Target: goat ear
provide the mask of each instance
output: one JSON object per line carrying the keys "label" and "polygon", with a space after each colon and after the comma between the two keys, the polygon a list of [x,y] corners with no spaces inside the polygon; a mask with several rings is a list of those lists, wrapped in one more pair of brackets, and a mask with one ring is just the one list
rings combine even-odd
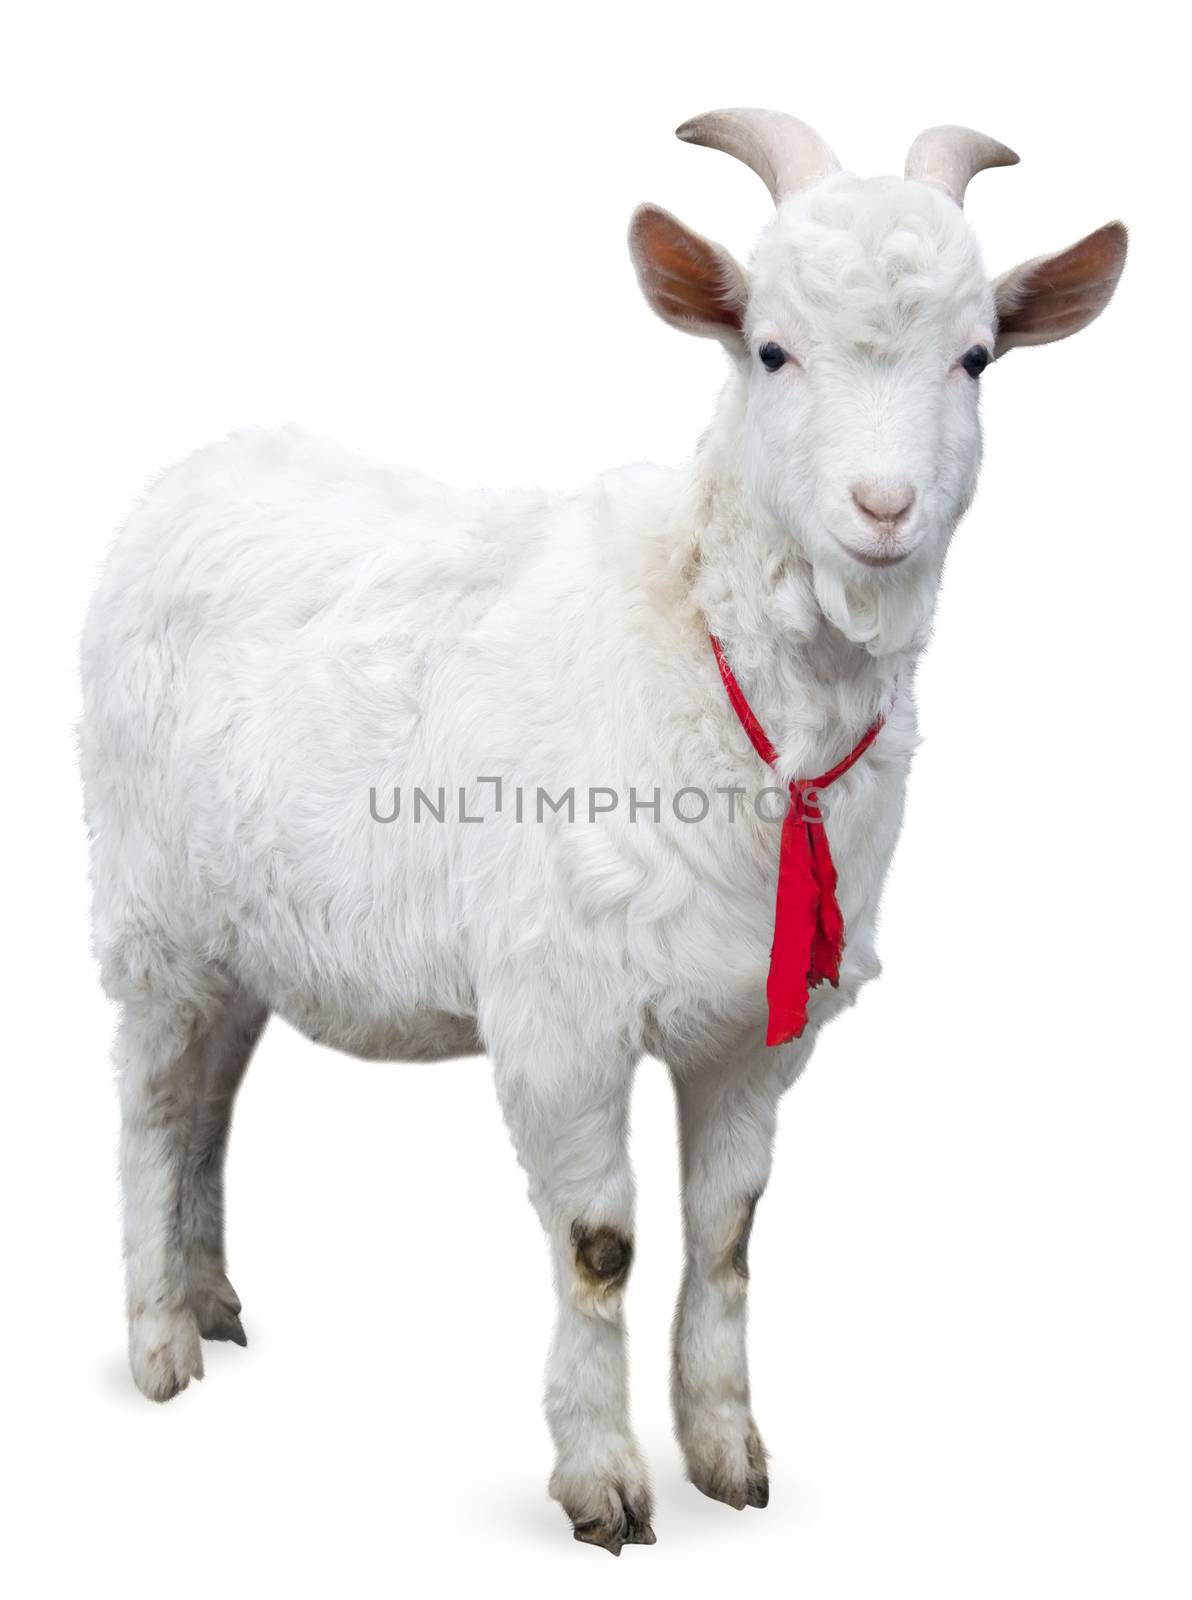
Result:
{"label": "goat ear", "polygon": [[725,249],[690,230],[666,210],[650,205],[642,205],[633,215],[629,235],[630,252],[644,296],[657,314],[673,326],[696,335],[720,338],[730,349],[739,352],[749,287],[743,270]]}
{"label": "goat ear", "polygon": [[1112,297],[1125,262],[1127,250],[1127,231],[1121,222],[1111,222],[1062,252],[1024,263],[999,277],[994,285],[998,319],[998,334],[995,350],[997,357],[1014,346],[1043,344],[1064,338],[1083,329],[1099,315]]}

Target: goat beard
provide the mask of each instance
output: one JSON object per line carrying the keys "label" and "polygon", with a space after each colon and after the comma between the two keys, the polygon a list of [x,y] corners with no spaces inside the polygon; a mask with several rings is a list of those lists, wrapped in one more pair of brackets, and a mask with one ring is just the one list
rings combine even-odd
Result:
{"label": "goat beard", "polygon": [[876,581],[848,577],[833,568],[816,563],[813,567],[813,587],[817,603],[824,617],[850,641],[862,646],[875,657],[922,649],[927,642],[938,590],[937,573],[921,571],[898,576],[894,581]]}

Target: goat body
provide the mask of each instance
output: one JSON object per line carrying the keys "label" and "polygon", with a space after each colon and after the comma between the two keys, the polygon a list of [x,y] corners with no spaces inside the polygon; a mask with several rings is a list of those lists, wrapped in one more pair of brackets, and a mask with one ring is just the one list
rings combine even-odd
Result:
{"label": "goat body", "polygon": [[[603,1037],[608,1025],[636,1050],[695,1044],[712,1031],[755,1024],[763,1011],[779,829],[753,797],[774,781],[752,752],[725,699],[694,592],[685,476],[642,469],[611,475],[576,498],[464,496],[408,474],[378,470],[296,433],[243,435],[199,453],[164,478],[125,531],[93,608],[85,647],[90,818],[95,836],[98,936],[108,991],[123,1001],[176,986],[185,1005],[220,1004],[230,982],[319,1040],[356,1053],[403,1056],[402,1038],[439,1037],[426,1019],[447,1019],[485,1044],[536,1017],[564,1074],[572,1036]],[[900,809],[913,714],[905,682],[890,727],[856,779],[831,795],[832,826],[844,873],[851,989],[871,964],[869,929]],[[838,685],[801,682],[796,723],[779,685],[763,696],[784,728],[784,765],[806,773],[831,760],[884,697],[891,674],[872,662],[846,725]],[[588,820],[590,791],[613,790],[618,809]],[[575,821],[537,796],[575,791]]]}

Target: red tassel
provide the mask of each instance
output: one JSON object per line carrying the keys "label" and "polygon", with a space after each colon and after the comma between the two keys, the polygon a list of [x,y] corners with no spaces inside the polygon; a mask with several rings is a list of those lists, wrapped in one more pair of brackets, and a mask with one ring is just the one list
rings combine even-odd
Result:
{"label": "red tassel", "polygon": [[[790,783],[791,803],[782,826],[773,941],[767,987],[769,1014],[766,1043],[775,1047],[800,1036],[806,1024],[810,989],[825,981],[836,987],[844,948],[844,923],[836,896],[837,875],[816,797],[855,763],[874,741],[885,720],[879,717],[848,756],[822,777]],[[735,679],[715,635],[709,637],[729,699],[757,754],[770,765],[776,765],[777,755]]]}

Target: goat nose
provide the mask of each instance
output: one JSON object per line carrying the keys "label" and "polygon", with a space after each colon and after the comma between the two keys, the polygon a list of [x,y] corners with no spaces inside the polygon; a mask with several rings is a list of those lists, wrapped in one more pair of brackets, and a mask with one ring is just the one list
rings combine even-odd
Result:
{"label": "goat nose", "polygon": [[910,484],[893,482],[863,482],[854,486],[852,493],[853,500],[859,511],[869,520],[889,530],[896,528],[909,512],[915,499],[915,490]]}

